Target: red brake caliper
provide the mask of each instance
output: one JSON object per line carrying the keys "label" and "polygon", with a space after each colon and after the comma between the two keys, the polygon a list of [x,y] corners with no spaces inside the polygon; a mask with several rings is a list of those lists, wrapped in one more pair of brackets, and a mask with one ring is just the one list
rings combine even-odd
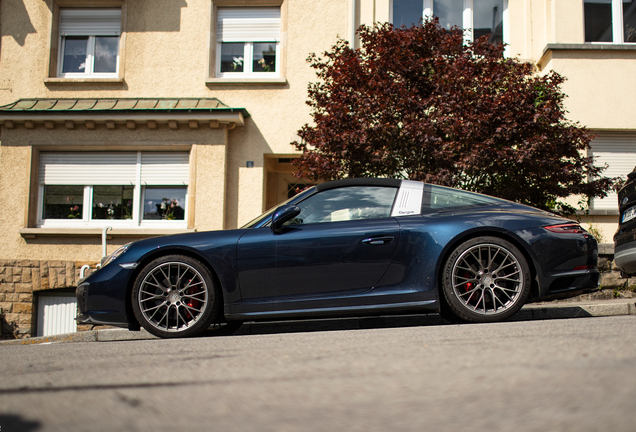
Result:
{"label": "red brake caliper", "polygon": [[[471,282],[466,282],[465,285],[465,291],[468,292],[473,289],[474,284]],[[471,276],[470,274],[466,272],[464,275],[465,278],[470,278]]]}
{"label": "red brake caliper", "polygon": [[[192,298],[190,298],[187,303],[189,307],[194,308],[198,308],[200,304],[200,302],[199,301]],[[188,289],[188,294],[193,295],[197,293],[197,288],[193,286]],[[188,309],[187,314],[189,318],[194,318]],[[188,283],[189,283],[193,282],[190,279]]]}

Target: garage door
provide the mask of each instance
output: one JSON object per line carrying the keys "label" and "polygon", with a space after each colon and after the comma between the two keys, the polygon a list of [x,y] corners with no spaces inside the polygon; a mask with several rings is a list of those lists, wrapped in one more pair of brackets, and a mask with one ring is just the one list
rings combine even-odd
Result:
{"label": "garage door", "polygon": [[38,317],[37,336],[48,336],[75,332],[77,329],[75,318],[77,315],[77,303],[74,294],[61,294],[54,296],[40,296],[38,300]]}

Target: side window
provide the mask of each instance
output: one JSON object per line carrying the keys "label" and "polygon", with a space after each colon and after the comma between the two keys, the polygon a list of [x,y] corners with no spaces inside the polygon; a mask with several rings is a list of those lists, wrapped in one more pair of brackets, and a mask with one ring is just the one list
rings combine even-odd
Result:
{"label": "side window", "polygon": [[63,227],[86,228],[110,226],[117,227],[179,227],[186,224],[188,183],[189,179],[189,152],[130,152],[40,152],[39,183],[39,202],[38,227]]}
{"label": "side window", "polygon": [[287,223],[288,225],[297,224],[306,224],[382,218],[389,217],[396,193],[398,189],[387,187],[362,187],[348,187],[328,190],[315,194],[298,204],[301,210],[300,215]]}
{"label": "side window", "polygon": [[257,78],[278,77],[280,73],[281,10],[275,7],[245,8],[219,8],[217,15],[217,65],[216,76],[223,78]]}
{"label": "side window", "polygon": [[91,8],[81,9],[66,8],[60,9],[59,28],[59,56],[57,76],[69,78],[78,77],[114,77],[118,76],[119,60],[119,46],[121,31],[121,9]]}
{"label": "side window", "polygon": [[441,25],[449,31],[454,25],[466,31],[465,38],[467,42],[472,41],[482,36],[487,35],[490,43],[494,44],[503,41],[504,11],[506,4],[504,0],[466,0],[462,1],[454,0],[391,0],[391,19],[394,26],[399,28],[403,25],[408,27],[418,24],[423,19],[425,20],[437,16]]}
{"label": "side window", "polygon": [[632,0],[584,0],[585,42],[626,43],[632,43],[636,42],[636,1]]}
{"label": "side window", "polygon": [[478,207],[499,204],[505,201],[499,199],[481,195],[470,192],[430,185],[426,184],[424,188],[422,204],[422,214],[426,214],[443,211],[454,210],[462,208]]}

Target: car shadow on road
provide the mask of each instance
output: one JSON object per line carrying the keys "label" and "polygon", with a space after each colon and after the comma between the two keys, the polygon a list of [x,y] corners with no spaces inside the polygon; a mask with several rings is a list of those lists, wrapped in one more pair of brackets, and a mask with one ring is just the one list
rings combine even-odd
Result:
{"label": "car shadow on road", "polygon": [[34,431],[41,429],[42,425],[39,421],[33,421],[22,418],[20,415],[12,414],[8,414],[0,414],[0,430],[13,431],[29,432]]}
{"label": "car shadow on road", "polygon": [[[418,314],[416,315],[378,316],[347,318],[314,319],[300,320],[270,321],[248,322],[244,323],[233,335],[253,335],[287,333],[325,331],[332,331],[366,329],[392,328],[401,327],[426,326],[452,324],[445,320],[438,314]],[[202,337],[216,336],[213,330],[199,335]]]}
{"label": "car shadow on road", "polygon": [[[443,318],[438,314],[421,314],[343,318],[295,320],[246,322],[232,335],[253,335],[304,332],[391,328],[422,326],[434,326],[454,324],[468,324],[460,322],[451,322]],[[540,305],[524,308],[508,320],[508,322],[542,320],[580,318],[598,316],[585,309],[574,304],[569,304],[556,307]],[[203,337],[218,336],[212,330],[199,335]]]}

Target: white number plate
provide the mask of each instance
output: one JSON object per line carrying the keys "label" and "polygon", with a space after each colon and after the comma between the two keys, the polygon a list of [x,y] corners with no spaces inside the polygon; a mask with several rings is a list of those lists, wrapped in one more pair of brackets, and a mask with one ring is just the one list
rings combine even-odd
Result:
{"label": "white number plate", "polygon": [[636,216],[636,206],[633,206],[624,212],[622,219],[622,221],[623,223],[635,218]]}

